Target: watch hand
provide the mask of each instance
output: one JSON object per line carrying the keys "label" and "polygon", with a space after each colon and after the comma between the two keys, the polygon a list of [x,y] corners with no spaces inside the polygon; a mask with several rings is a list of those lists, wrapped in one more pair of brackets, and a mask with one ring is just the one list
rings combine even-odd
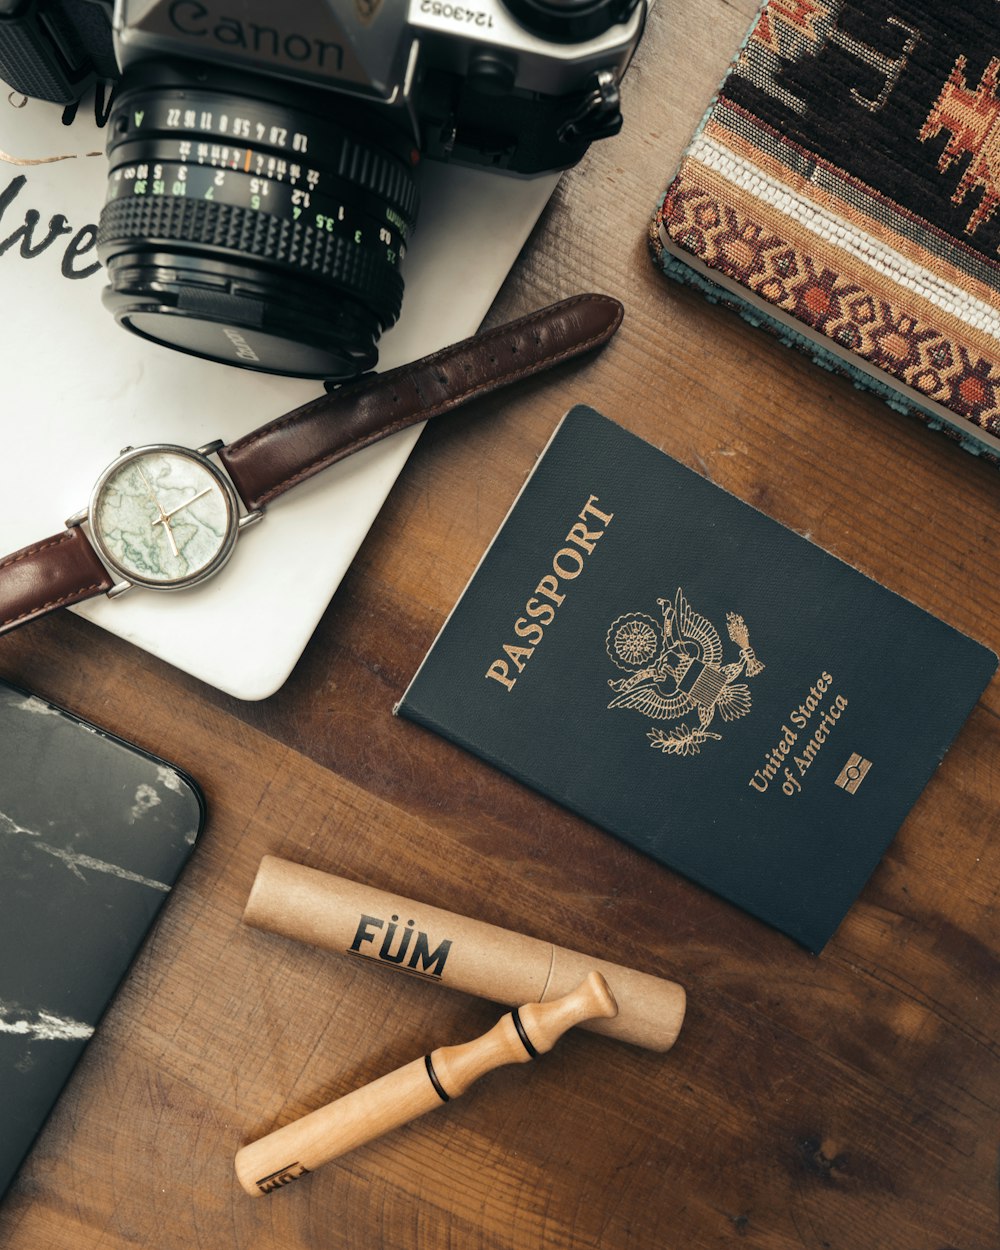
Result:
{"label": "watch hand", "polygon": [[212,487],[206,487],[202,491],[178,505],[163,515],[163,519],[167,520],[181,510],[194,502],[204,496],[212,493]]}
{"label": "watch hand", "polygon": [[175,557],[179,556],[179,552],[173,532],[168,519],[168,514],[162,513],[161,517],[154,521],[153,525],[162,523],[163,525],[173,553]]}
{"label": "watch hand", "polygon": [[164,509],[141,465],[137,463],[136,468],[151,498],[161,516],[152,524],[163,523],[174,557],[179,557],[179,551],[171,528],[169,524],[168,515]]}
{"label": "watch hand", "polygon": [[142,480],[151,498],[161,515],[161,519],[166,515],[162,506],[141,464],[136,465],[138,473]]}
{"label": "watch hand", "polygon": [[207,487],[199,493],[176,506],[168,512],[164,512],[160,504],[161,517],[152,524],[162,523],[167,534],[174,556],[179,558],[179,552],[170,523],[171,517],[200,498],[211,493],[211,488]]}

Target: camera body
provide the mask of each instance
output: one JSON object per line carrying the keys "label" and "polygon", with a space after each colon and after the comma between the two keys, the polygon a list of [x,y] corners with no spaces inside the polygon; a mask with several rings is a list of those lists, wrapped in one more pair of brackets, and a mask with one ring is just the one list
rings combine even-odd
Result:
{"label": "camera body", "polygon": [[[377,336],[398,317],[403,287],[397,271],[416,212],[415,169],[421,157],[529,177],[575,166],[594,140],[616,134],[622,124],[617,87],[642,34],[648,0],[301,0],[281,7],[268,0],[116,0],[0,0],[0,77],[26,95],[69,104],[96,79],[118,79],[109,130],[109,190],[97,246],[110,277],[105,302],[126,329],[185,351],[253,368],[305,376],[346,377],[372,366]],[[317,284],[338,294],[338,306],[318,330],[314,313]]]}
{"label": "camera body", "polygon": [[216,5],[197,0],[98,0],[0,0],[0,79],[27,96],[69,104],[98,79],[111,80],[137,63],[165,58],[195,61],[288,79],[385,110],[428,158],[533,175],[575,165],[591,141],[616,133],[621,125],[617,86],[643,31],[646,0],[599,0],[592,2],[517,0],[358,0],[303,0],[287,8],[262,0]]}
{"label": "camera body", "polygon": [[621,125],[617,86],[642,32],[644,0],[605,0],[588,6],[585,20],[574,6],[538,5],[526,0],[507,8],[500,0],[362,0],[356,5],[340,0],[309,0],[285,7],[258,0],[238,5],[239,16],[225,16],[204,0],[123,0],[115,17],[115,40],[122,68],[163,55],[285,78],[342,96],[344,109],[360,102],[384,112],[426,157],[530,175],[565,168],[577,163],[591,141],[617,132]]}

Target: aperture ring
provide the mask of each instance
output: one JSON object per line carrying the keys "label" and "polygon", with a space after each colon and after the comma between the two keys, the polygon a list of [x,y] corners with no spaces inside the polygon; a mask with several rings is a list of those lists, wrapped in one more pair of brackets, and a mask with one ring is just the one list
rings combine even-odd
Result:
{"label": "aperture ring", "polygon": [[257,210],[204,201],[190,201],[181,197],[165,196],[114,201],[106,205],[101,214],[97,243],[99,256],[107,266],[118,250],[133,253],[137,245],[147,251],[160,242],[181,243],[186,250],[224,249],[237,255],[289,266],[312,279],[332,281],[346,288],[363,292],[373,305],[384,328],[396,321],[402,303],[403,283],[397,271],[387,266],[383,256],[358,246],[351,238],[322,231],[302,221],[288,221]]}

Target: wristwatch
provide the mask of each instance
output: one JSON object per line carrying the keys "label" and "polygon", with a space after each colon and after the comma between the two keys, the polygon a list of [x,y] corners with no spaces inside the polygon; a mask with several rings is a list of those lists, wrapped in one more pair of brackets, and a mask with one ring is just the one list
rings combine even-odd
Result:
{"label": "wristwatch", "polygon": [[98,478],[87,507],[69,518],[63,531],[0,559],[0,634],[42,615],[103,593],[115,597],[134,585],[160,591],[192,587],[215,575],[227,562],[242,531],[262,519],[265,507],[292,487],[359,450],[391,434],[605,344],[617,330],[624,313],[619,300],[588,293],[570,298],[396,369],[363,378],[309,402],[225,446],[219,440],[193,450],[167,443],[125,448]]}

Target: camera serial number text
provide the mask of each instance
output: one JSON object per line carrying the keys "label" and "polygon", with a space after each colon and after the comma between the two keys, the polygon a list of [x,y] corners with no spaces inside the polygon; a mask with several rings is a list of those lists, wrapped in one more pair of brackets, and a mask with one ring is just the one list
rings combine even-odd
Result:
{"label": "camera serial number text", "polygon": [[422,0],[421,12],[461,24],[472,25],[483,28],[492,28],[494,24],[493,15],[481,10],[470,9],[460,5],[455,5],[438,0]]}

